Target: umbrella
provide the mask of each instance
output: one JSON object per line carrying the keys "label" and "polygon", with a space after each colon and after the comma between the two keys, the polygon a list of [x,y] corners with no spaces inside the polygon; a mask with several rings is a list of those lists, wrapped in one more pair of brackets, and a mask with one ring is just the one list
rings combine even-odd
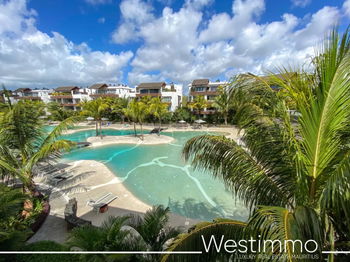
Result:
{"label": "umbrella", "polygon": [[198,124],[205,123],[206,123],[206,121],[199,119],[200,120],[196,120],[195,123],[200,123]]}
{"label": "umbrella", "polygon": [[86,120],[91,121],[95,119],[92,117],[87,117]]}
{"label": "umbrella", "polygon": [[102,121],[106,121],[110,119],[107,118],[101,118]]}
{"label": "umbrella", "polygon": [[178,123],[185,123],[187,122],[183,120],[179,120],[181,121],[178,121]]}

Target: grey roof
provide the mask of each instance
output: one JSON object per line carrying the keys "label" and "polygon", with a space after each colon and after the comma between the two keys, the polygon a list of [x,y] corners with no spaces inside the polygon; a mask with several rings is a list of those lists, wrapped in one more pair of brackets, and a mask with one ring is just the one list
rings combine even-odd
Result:
{"label": "grey roof", "polygon": [[99,84],[95,84],[89,87],[89,89],[99,89],[104,87],[108,87],[108,85],[104,83],[97,83]]}
{"label": "grey roof", "polygon": [[31,91],[31,89],[29,88],[19,88],[14,91],[16,92],[20,92]]}
{"label": "grey roof", "polygon": [[57,92],[69,92],[73,90],[74,89],[79,89],[79,87],[75,86],[62,86],[64,87],[59,87],[54,90]]}
{"label": "grey roof", "polygon": [[209,79],[195,79],[194,81],[193,79],[192,86],[205,86],[209,84]]}
{"label": "grey roof", "polygon": [[148,83],[141,83],[136,87],[139,88],[147,88],[152,89],[152,88],[156,89],[160,88],[159,89],[167,84],[164,82],[150,82]]}

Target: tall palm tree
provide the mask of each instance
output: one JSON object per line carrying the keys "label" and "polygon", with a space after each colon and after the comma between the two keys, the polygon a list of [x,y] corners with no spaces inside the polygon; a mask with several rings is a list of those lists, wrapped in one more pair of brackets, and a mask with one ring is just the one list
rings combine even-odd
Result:
{"label": "tall palm tree", "polygon": [[188,103],[189,108],[197,112],[198,117],[200,117],[200,112],[207,107],[208,107],[209,104],[208,103],[204,96],[200,95],[201,96],[196,96],[193,101]]}
{"label": "tall palm tree", "polygon": [[82,115],[95,118],[94,119],[96,128],[96,136],[101,135],[102,137],[102,119],[106,111],[109,107],[109,106],[103,98],[99,98],[94,100],[88,101],[83,101],[81,104],[83,111],[82,109],[81,115]]}
{"label": "tall palm tree", "polygon": [[128,106],[124,111],[124,112],[132,121],[134,125],[134,128],[135,136],[137,135],[136,132],[136,123],[139,123],[141,128],[141,139],[143,139],[143,125],[142,125],[145,118],[149,111],[148,105],[142,101],[139,101],[135,99],[130,102],[129,102]]}
{"label": "tall palm tree", "polygon": [[50,157],[56,156],[63,150],[69,150],[74,143],[66,140],[58,140],[58,136],[78,119],[74,118],[70,118],[63,121],[48,134],[43,129],[43,123],[37,109],[26,103],[18,103],[8,108],[0,117],[0,171],[3,176],[15,177],[22,180],[25,190],[33,191],[34,187],[33,177],[35,174],[35,169],[41,162],[46,160]]}
{"label": "tall palm tree", "polygon": [[168,112],[168,106],[166,103],[162,102],[160,97],[155,97],[150,101],[150,105],[149,109],[150,113],[154,115],[159,121],[159,129],[158,136],[160,135],[161,123],[162,119]]}
{"label": "tall palm tree", "polygon": [[[254,92],[252,99],[255,103],[255,114],[250,115],[251,119],[244,126],[243,146],[238,145],[235,141],[224,137],[207,135],[196,137],[187,142],[183,151],[186,159],[191,159],[194,166],[210,170],[215,177],[222,179],[228,188],[251,208],[251,216],[246,226],[235,221],[229,222],[225,225],[216,222],[208,224],[199,230],[195,230],[176,242],[171,250],[202,250],[200,235],[210,233],[217,236],[228,234],[234,239],[238,236],[266,239],[284,241],[289,239],[306,241],[311,239],[317,241],[319,248],[315,253],[322,258],[321,250],[349,250],[350,232],[350,169],[349,160],[350,148],[349,144],[350,94],[350,78],[348,72],[350,61],[349,49],[350,45],[349,33],[347,30],[340,39],[335,29],[326,40],[322,49],[313,60],[314,72],[310,74],[301,70],[295,74],[283,69],[280,75],[270,76],[268,80],[259,77],[249,78],[249,82],[254,84],[256,89],[260,89],[260,93]],[[285,96],[293,100],[299,115],[297,119],[290,115]],[[294,261],[292,247],[289,243],[281,260]],[[269,85],[278,85],[285,91],[280,93],[271,89]],[[232,237],[232,232],[239,230],[241,226],[245,227],[242,233]],[[177,261],[176,257],[170,256],[167,261]],[[208,255],[217,255],[212,249]],[[263,95],[262,101],[256,98]],[[329,255],[330,261],[334,257]]]}
{"label": "tall palm tree", "polygon": [[129,98],[114,98],[109,101],[108,102],[110,106],[111,110],[112,113],[117,114],[121,119],[123,124],[124,122],[125,116],[124,109],[127,108],[129,102]]}
{"label": "tall palm tree", "polygon": [[219,87],[218,90],[219,94],[215,99],[214,104],[213,104],[216,109],[217,107],[218,112],[223,115],[225,125],[227,125],[228,114],[230,109],[232,105],[231,101],[230,96],[229,90],[225,87]]}

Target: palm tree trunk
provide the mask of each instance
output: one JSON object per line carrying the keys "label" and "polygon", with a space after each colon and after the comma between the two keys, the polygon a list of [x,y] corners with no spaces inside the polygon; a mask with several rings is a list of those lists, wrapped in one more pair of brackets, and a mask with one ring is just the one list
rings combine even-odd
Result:
{"label": "palm tree trunk", "polygon": [[224,118],[225,125],[227,125],[227,113],[226,115],[225,113]]}
{"label": "palm tree trunk", "polygon": [[102,140],[102,122],[100,119],[99,123],[100,121],[99,126],[100,124],[100,136]]}
{"label": "palm tree trunk", "polygon": [[96,119],[95,123],[96,127],[96,136],[98,136],[98,121]]}
{"label": "palm tree trunk", "polygon": [[159,125],[158,136],[160,136],[161,126],[161,118],[159,118]]}
{"label": "palm tree trunk", "polygon": [[143,134],[143,129],[142,122],[140,122],[141,132],[141,139],[143,140],[144,139]]}
{"label": "palm tree trunk", "polygon": [[133,123],[134,127],[134,131],[135,137],[137,136],[136,129],[136,125],[134,121]]}

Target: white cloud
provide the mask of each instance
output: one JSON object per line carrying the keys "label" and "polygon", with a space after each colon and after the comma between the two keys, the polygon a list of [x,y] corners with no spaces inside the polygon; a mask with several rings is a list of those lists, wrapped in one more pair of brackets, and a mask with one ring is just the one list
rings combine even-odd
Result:
{"label": "white cloud", "polygon": [[179,11],[175,11],[167,7],[163,9],[161,16],[157,18],[150,18],[146,23],[137,25],[138,37],[144,42],[137,51],[131,63],[133,69],[128,75],[129,82],[133,84],[149,80],[159,80],[166,79],[177,82],[189,82],[195,78],[201,77],[216,78],[220,76],[229,77],[236,73],[249,72],[260,74],[268,70],[273,70],[282,65],[290,66],[304,65],[314,53],[314,47],[324,36],[327,31],[337,22],[340,17],[339,8],[325,6],[315,13],[300,19],[292,14],[283,14],[279,20],[262,23],[259,23],[259,19],[265,9],[265,2],[261,0],[235,0],[232,4],[232,13],[221,13],[212,15],[208,21],[204,21],[202,8],[190,6],[195,1],[187,1]]}
{"label": "white cloud", "polygon": [[350,0],[346,0],[346,2],[345,0],[342,7],[346,16],[350,17]]}
{"label": "white cloud", "polygon": [[131,40],[137,40],[138,36],[139,27],[155,18],[152,13],[153,9],[151,5],[141,0],[123,0],[120,5],[120,9],[122,17],[122,22],[117,29],[113,32],[112,37],[113,42],[121,44],[122,43],[126,43]]}
{"label": "white cloud", "polygon": [[313,1],[311,0],[291,0],[294,6],[301,7],[305,7],[311,3]]}
{"label": "white cloud", "polygon": [[112,54],[108,52],[93,51],[84,43],[77,45],[68,40],[60,34],[55,32],[49,35],[38,30],[35,26],[35,21],[34,12],[27,9],[25,0],[13,0],[0,3],[1,17],[1,21],[10,21],[0,30],[0,59],[1,63],[0,72],[0,83],[3,83],[9,87],[27,86],[31,87],[44,86],[49,86],[54,87],[58,85],[69,84],[85,85],[100,81],[117,81],[121,79],[123,73],[121,69],[126,66],[134,54],[130,51],[122,52],[119,54]]}

